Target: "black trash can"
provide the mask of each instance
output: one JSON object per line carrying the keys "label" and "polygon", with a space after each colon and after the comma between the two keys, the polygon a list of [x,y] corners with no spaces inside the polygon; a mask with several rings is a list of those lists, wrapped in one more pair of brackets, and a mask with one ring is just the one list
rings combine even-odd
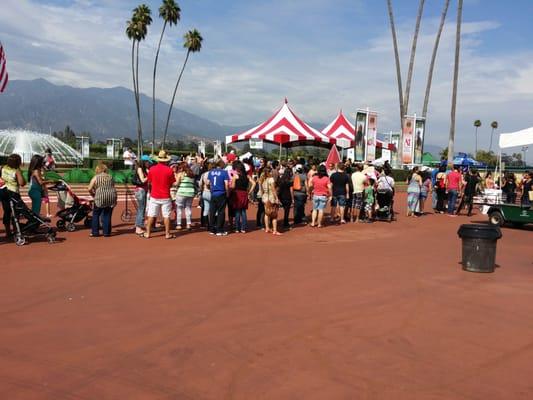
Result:
{"label": "black trash can", "polygon": [[474,272],[494,272],[497,242],[502,236],[499,226],[488,225],[464,224],[459,227],[458,234],[462,241],[462,260],[463,270]]}

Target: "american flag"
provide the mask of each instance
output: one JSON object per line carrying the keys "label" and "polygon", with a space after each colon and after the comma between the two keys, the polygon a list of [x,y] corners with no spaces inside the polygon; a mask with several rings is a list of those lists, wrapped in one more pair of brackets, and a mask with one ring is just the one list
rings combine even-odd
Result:
{"label": "american flag", "polygon": [[8,74],[6,64],[6,59],[4,50],[1,41],[0,44],[0,93],[2,93],[5,89],[7,85],[8,81]]}

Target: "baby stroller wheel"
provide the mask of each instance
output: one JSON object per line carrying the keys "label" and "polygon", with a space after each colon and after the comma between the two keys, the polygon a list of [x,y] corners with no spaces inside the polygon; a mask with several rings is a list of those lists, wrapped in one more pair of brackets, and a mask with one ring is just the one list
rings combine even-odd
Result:
{"label": "baby stroller wheel", "polygon": [[86,228],[90,228],[92,224],[92,217],[88,216],[89,217],[86,217],[84,221],[84,225]]}
{"label": "baby stroller wheel", "polygon": [[63,220],[58,220],[56,223],[56,227],[61,230],[64,230],[66,225],[65,221]]}
{"label": "baby stroller wheel", "polygon": [[68,232],[74,232],[76,229],[76,227],[74,223],[69,222],[69,223],[66,224],[66,228]]}
{"label": "baby stroller wheel", "polygon": [[121,215],[121,219],[123,222],[127,222],[131,221],[132,215],[133,214],[131,210],[123,210],[122,214]]}
{"label": "baby stroller wheel", "polygon": [[55,242],[56,241],[56,237],[55,233],[48,233],[50,234],[46,234],[46,238],[49,244],[51,244]]}
{"label": "baby stroller wheel", "polygon": [[17,235],[15,239],[15,244],[18,246],[23,246],[26,242],[26,238],[23,236],[19,236]]}

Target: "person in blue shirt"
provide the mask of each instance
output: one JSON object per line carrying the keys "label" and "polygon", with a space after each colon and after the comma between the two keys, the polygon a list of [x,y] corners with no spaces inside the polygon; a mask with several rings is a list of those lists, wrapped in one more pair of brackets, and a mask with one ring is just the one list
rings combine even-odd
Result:
{"label": "person in blue shirt", "polygon": [[439,171],[439,168],[433,168],[432,172],[431,173],[431,187],[433,188],[432,193],[432,206],[433,210],[435,210],[437,205],[437,193],[435,189],[436,177]]}
{"label": "person in blue shirt", "polygon": [[217,163],[216,168],[212,169],[208,174],[208,179],[210,183],[211,199],[209,213],[210,226],[212,230],[210,233],[219,236],[226,236],[227,232],[224,230],[225,218],[225,210],[227,202],[230,178],[228,172],[224,168],[224,162],[220,159]]}

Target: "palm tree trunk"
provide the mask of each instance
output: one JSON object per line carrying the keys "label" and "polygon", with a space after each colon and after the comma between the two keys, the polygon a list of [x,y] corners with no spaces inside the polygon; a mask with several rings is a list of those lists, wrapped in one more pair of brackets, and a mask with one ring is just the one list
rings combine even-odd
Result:
{"label": "palm tree trunk", "polygon": [[419,34],[420,26],[425,0],[420,0],[418,12],[412,44],[411,51],[409,67],[404,98],[404,111],[407,115],[408,111],[409,101],[411,85],[416,51],[418,35]]}
{"label": "palm tree trunk", "polygon": [[388,6],[389,18],[392,35],[396,68],[397,79],[399,100],[400,122],[400,127],[404,126],[403,125],[403,118],[405,114],[403,108],[403,95],[402,78],[398,47],[395,25],[391,0],[387,0]]}
{"label": "palm tree trunk", "polygon": [[491,134],[489,148],[489,153],[490,153],[492,149],[493,139],[493,134],[495,129],[493,127],[491,130]]}
{"label": "palm tree trunk", "polygon": [[475,130],[475,148],[474,159],[478,158],[477,157],[478,145],[478,128],[476,125]]}
{"label": "palm tree trunk", "polygon": [[151,150],[154,155],[155,138],[156,124],[155,98],[156,86],[156,75],[158,59],[160,48],[166,27],[168,21],[165,21],[162,30],[157,49],[155,59],[153,73],[153,90],[152,97],[153,105],[152,109],[153,113],[152,117],[152,146]]}
{"label": "palm tree trunk", "polygon": [[445,4],[442,13],[440,23],[435,41],[431,60],[428,75],[426,88],[424,101],[423,106],[422,117],[426,118],[427,114],[429,99],[433,76],[435,62],[438,49],[442,32],[445,22],[449,6],[450,0],[445,0]]}
{"label": "palm tree trunk", "polygon": [[457,93],[458,77],[459,73],[460,51],[461,32],[462,14],[463,0],[458,0],[457,13],[456,41],[455,52],[455,62],[454,69],[453,88],[452,97],[451,116],[451,120],[449,140],[448,153],[448,167],[452,167],[454,152],[455,124],[456,114]]}
{"label": "palm tree trunk", "polygon": [[[135,104],[137,112],[137,115],[139,115],[138,108],[139,110],[138,95],[138,89],[136,77],[135,62],[135,47],[136,41],[134,38],[132,41],[132,71],[133,87]],[[139,133],[139,120],[138,118],[137,125],[137,130]],[[139,154],[139,145],[138,143],[137,150],[137,154]]]}
{"label": "palm tree trunk", "polygon": [[138,151],[137,155],[139,158],[142,156],[143,150],[142,127],[141,123],[140,104],[140,96],[139,73],[139,46],[140,42],[137,40],[136,63],[136,71],[135,71],[137,87],[136,100],[137,108],[138,130]]}
{"label": "palm tree trunk", "polygon": [[188,50],[186,56],[185,60],[180,72],[173,94],[172,100],[170,104],[166,122],[166,124],[163,139],[162,146],[163,150],[165,147],[167,135],[169,123],[177,91],[180,82],[184,71],[190,54],[190,50]]}

